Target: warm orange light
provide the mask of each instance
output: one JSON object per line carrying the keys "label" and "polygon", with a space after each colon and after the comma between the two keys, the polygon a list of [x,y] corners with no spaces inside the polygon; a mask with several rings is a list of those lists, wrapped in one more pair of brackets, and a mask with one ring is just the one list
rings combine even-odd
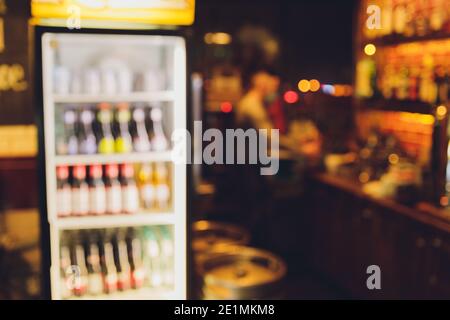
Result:
{"label": "warm orange light", "polygon": [[399,156],[396,154],[390,154],[388,158],[389,162],[389,163],[393,165],[398,164],[399,160]]}
{"label": "warm orange light", "polygon": [[225,101],[220,104],[220,108],[223,113],[230,113],[232,111],[233,107],[231,102]]}
{"label": "warm orange light", "polygon": [[346,90],[344,85],[335,85],[334,88],[335,90],[334,95],[338,97],[344,96]]}
{"label": "warm orange light", "polygon": [[216,33],[209,33],[205,34],[204,38],[204,42],[207,44],[223,45],[227,45],[231,43],[232,39],[231,35],[227,33],[222,32],[218,32]]}
{"label": "warm orange light", "polygon": [[291,91],[287,91],[284,95],[284,99],[287,103],[292,104],[297,102],[298,100],[298,95],[295,91],[289,90]]}
{"label": "warm orange light", "polygon": [[316,92],[320,89],[320,85],[321,86],[319,81],[315,79],[313,79],[309,81],[310,89],[312,92]]}
{"label": "warm orange light", "polygon": [[439,120],[441,120],[445,117],[447,113],[447,109],[446,106],[442,105],[441,105],[439,106],[438,106],[436,110],[436,114]]}
{"label": "warm orange light", "polygon": [[364,51],[366,55],[371,56],[375,54],[376,52],[376,46],[373,44],[368,44],[364,47]]}
{"label": "warm orange light", "polygon": [[308,92],[310,89],[310,82],[308,80],[304,79],[299,81],[298,86],[299,90],[304,93]]}

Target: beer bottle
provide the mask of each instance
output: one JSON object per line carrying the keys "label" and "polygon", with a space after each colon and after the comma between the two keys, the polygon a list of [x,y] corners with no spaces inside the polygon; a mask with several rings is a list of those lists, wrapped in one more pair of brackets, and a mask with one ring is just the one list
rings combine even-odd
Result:
{"label": "beer bottle", "polygon": [[118,108],[116,115],[116,121],[118,125],[118,132],[115,141],[115,151],[118,153],[128,153],[132,151],[132,141],[131,136],[129,130],[129,125],[131,118],[129,107],[128,103],[121,103],[117,106]]}
{"label": "beer bottle", "polygon": [[115,247],[114,249],[116,266],[117,272],[117,284],[118,290],[123,291],[127,291],[130,287],[130,278],[131,274],[130,269],[128,258],[127,248],[125,240],[118,234],[113,243]]}
{"label": "beer bottle", "polygon": [[160,108],[153,108],[151,111],[150,115],[153,125],[152,124],[153,130],[153,136],[151,140],[152,149],[156,151],[162,151],[167,150],[168,146],[168,141],[166,137],[163,129],[162,120],[162,112]]}
{"label": "beer bottle", "polygon": [[110,294],[116,292],[117,288],[117,270],[115,265],[113,247],[112,242],[108,241],[104,243],[103,248],[102,270],[103,280],[103,286],[105,294]]}
{"label": "beer bottle", "polygon": [[168,175],[168,171],[165,163],[157,163],[156,166],[155,178],[156,200],[157,205],[158,209],[162,210],[166,210],[169,206],[170,194],[170,189]]}
{"label": "beer bottle", "polygon": [[87,285],[88,281],[87,278],[88,274],[86,264],[84,247],[80,244],[76,244],[75,249],[75,260],[73,264],[78,270],[75,275],[76,279],[75,283],[74,292],[75,296],[83,296],[87,291]]}
{"label": "beer bottle", "polygon": [[131,277],[131,287],[134,289],[138,289],[143,287],[145,277],[145,273],[143,268],[142,255],[142,246],[141,239],[136,236],[134,229],[130,228],[127,233],[126,239],[128,256],[129,260],[130,269]]}
{"label": "beer bottle", "polygon": [[56,196],[57,204],[57,213],[58,217],[65,217],[70,216],[72,212],[71,205],[72,205],[71,201],[71,187],[68,181],[69,173],[69,168],[66,166],[58,166],[57,169],[57,192]]}
{"label": "beer bottle", "polygon": [[70,248],[67,243],[63,242],[62,241],[60,249],[60,290],[62,299],[69,299],[73,293],[73,289],[70,277],[69,278],[68,272],[70,272],[71,260]]}
{"label": "beer bottle", "polygon": [[76,155],[78,152],[78,139],[76,133],[77,114],[72,110],[68,110],[63,113],[64,131],[63,138],[58,140],[56,146],[57,154],[61,155],[65,155],[67,154],[72,155]]}
{"label": "beer bottle", "polygon": [[118,166],[115,164],[106,165],[105,183],[106,189],[106,212],[109,214],[118,214],[122,212],[122,194],[121,187],[120,183],[118,179]]}
{"label": "beer bottle", "polygon": [[133,147],[136,152],[145,152],[150,151],[151,146],[146,127],[145,120],[145,113],[143,108],[135,108],[133,112],[133,119],[136,125],[136,130],[133,139]]}
{"label": "beer bottle", "polygon": [[89,251],[87,260],[88,280],[88,291],[90,295],[98,295],[102,294],[103,290],[103,286],[102,273],[100,261],[100,255],[98,245],[95,241],[88,244]]}
{"label": "beer bottle", "polygon": [[85,154],[95,154],[97,150],[97,146],[96,139],[93,129],[94,113],[90,110],[86,109],[81,112],[80,117],[79,143],[79,147],[80,153]]}
{"label": "beer bottle", "polygon": [[101,165],[93,165],[89,167],[90,188],[89,189],[90,202],[89,200],[90,206],[90,213],[94,215],[101,215],[106,213],[106,192],[105,185],[102,179],[103,171]]}
{"label": "beer bottle", "polygon": [[112,134],[112,126],[113,116],[110,104],[106,103],[102,103],[98,105],[99,109],[97,117],[100,124],[100,137],[98,147],[98,152],[102,154],[107,154],[114,153],[115,146],[114,142],[114,138]]}
{"label": "beer bottle", "polygon": [[86,216],[89,212],[89,188],[86,182],[86,167],[81,165],[73,166],[73,178],[71,196],[72,194],[72,214],[78,216]]}
{"label": "beer bottle", "polygon": [[120,174],[121,172],[121,177],[122,211],[129,214],[138,212],[139,207],[139,196],[136,184],[134,178],[134,169],[132,164],[122,164]]}
{"label": "beer bottle", "polygon": [[142,202],[142,206],[146,209],[151,209],[155,206],[156,194],[155,189],[153,181],[153,169],[151,164],[143,164],[140,169],[138,175],[138,181],[140,197]]}

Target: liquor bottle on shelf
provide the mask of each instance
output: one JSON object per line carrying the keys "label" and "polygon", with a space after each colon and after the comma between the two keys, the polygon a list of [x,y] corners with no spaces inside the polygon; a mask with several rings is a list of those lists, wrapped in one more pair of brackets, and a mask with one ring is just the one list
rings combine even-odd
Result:
{"label": "liquor bottle on shelf", "polygon": [[146,280],[149,287],[159,287],[162,285],[163,281],[161,270],[160,252],[160,248],[157,237],[154,230],[148,227],[144,227],[143,234],[145,244],[144,246],[145,250],[144,261],[144,267],[146,270],[148,276]]}
{"label": "liquor bottle on shelf", "polygon": [[76,133],[77,115],[74,110],[66,110],[63,115],[64,129],[64,133],[61,139],[57,141],[56,149],[58,155],[76,155],[78,152],[78,139]]}
{"label": "liquor bottle on shelf", "polygon": [[380,32],[381,32],[383,36],[387,36],[391,34],[392,34],[393,24],[393,5],[392,0],[384,0],[383,5],[381,12],[381,28]]}
{"label": "liquor bottle on shelf", "polygon": [[71,215],[72,213],[71,187],[68,179],[69,177],[69,168],[66,166],[60,166],[56,168],[57,172],[57,192],[56,196],[57,208],[57,217],[66,217]]}
{"label": "liquor bottle on shelf", "polygon": [[168,171],[167,167],[165,163],[156,163],[155,181],[156,201],[157,208],[161,210],[165,210],[169,208],[170,194],[170,188],[169,184]]}
{"label": "liquor bottle on shelf", "polygon": [[431,31],[436,32],[438,32],[442,30],[444,26],[446,17],[446,6],[448,6],[447,0],[431,0],[430,19],[430,27]]}
{"label": "liquor bottle on shelf", "polygon": [[83,154],[95,154],[97,151],[97,143],[93,128],[94,114],[92,110],[86,109],[80,112],[80,121],[79,140],[78,138],[79,144],[79,152]]}
{"label": "liquor bottle on shelf", "polygon": [[71,261],[71,257],[70,248],[67,243],[63,242],[62,241],[60,249],[60,290],[62,299],[69,299],[73,294],[73,289],[70,277],[69,278],[68,272],[70,271]]}
{"label": "liquor bottle on shelf", "polygon": [[153,180],[153,168],[151,164],[142,164],[138,173],[138,181],[140,197],[142,204],[143,209],[151,209],[155,206],[156,196],[156,192]]}
{"label": "liquor bottle on shelf", "polygon": [[131,279],[131,287],[134,289],[138,289],[142,288],[144,284],[145,274],[143,267],[142,256],[142,244],[141,239],[137,237],[134,229],[129,228],[127,232],[126,239],[128,255],[130,268]]}
{"label": "liquor bottle on shelf", "polygon": [[417,8],[416,9],[415,21],[416,29],[416,35],[420,36],[424,36],[428,34],[429,34],[429,15],[426,1],[422,0],[417,0],[416,3]]}
{"label": "liquor bottle on shelf", "polygon": [[153,125],[153,136],[151,137],[151,141],[152,149],[156,151],[163,151],[167,150],[168,146],[168,141],[166,137],[163,129],[162,120],[163,115],[161,109],[156,107],[151,110],[150,115]]}
{"label": "liquor bottle on shelf", "polygon": [[102,263],[103,286],[105,294],[110,294],[117,291],[117,270],[115,265],[114,256],[113,246],[110,241],[106,241],[103,245],[103,257],[101,258]]}
{"label": "liquor bottle on shelf", "polygon": [[131,118],[129,107],[128,103],[121,103],[117,105],[118,109],[116,113],[116,121],[118,125],[118,130],[117,135],[115,141],[115,151],[118,153],[128,153],[132,151],[132,141],[131,136],[129,130],[129,125]]}
{"label": "liquor bottle on shelf", "polygon": [[131,274],[130,269],[128,258],[127,247],[126,242],[120,234],[116,234],[115,241],[113,242],[115,246],[115,258],[117,274],[117,287],[119,291],[125,291],[129,289],[131,285],[130,282],[130,278]]}
{"label": "liquor bottle on shelf", "polygon": [[101,215],[106,213],[106,192],[105,185],[102,179],[103,171],[101,165],[91,165],[89,168],[89,196],[90,200],[89,202],[90,214],[95,215]]}
{"label": "liquor bottle on shelf", "polygon": [[406,4],[404,0],[397,0],[393,12],[393,28],[396,34],[402,35],[404,32],[406,25],[407,13],[406,8]]}
{"label": "liquor bottle on shelf", "polygon": [[406,37],[412,37],[415,33],[416,32],[415,27],[415,19],[417,12],[417,10],[416,1],[409,1],[406,3],[405,10],[405,23],[404,30],[402,35]]}
{"label": "liquor bottle on shelf", "polygon": [[110,165],[106,165],[105,174],[106,198],[106,214],[120,214],[122,211],[122,194],[121,185],[118,179],[119,170],[117,165],[113,164],[108,164]]}
{"label": "liquor bottle on shelf", "polygon": [[110,104],[106,103],[100,103],[99,106],[99,110],[97,116],[98,120],[100,124],[100,136],[98,146],[98,152],[101,154],[109,154],[114,153],[115,147],[114,138],[112,133],[112,129],[113,115]]}
{"label": "liquor bottle on shelf", "polygon": [[88,294],[94,296],[99,295],[103,293],[103,286],[102,273],[100,259],[100,255],[99,248],[97,243],[92,239],[88,244],[87,268],[88,274]]}
{"label": "liquor bottle on shelf", "polygon": [[163,272],[163,276],[164,284],[169,287],[173,286],[174,282],[174,270],[173,266],[174,258],[174,251],[173,242],[171,234],[169,230],[166,226],[160,226],[161,240],[161,250],[163,269],[162,267]]}
{"label": "liquor bottle on shelf", "polygon": [[88,275],[87,266],[86,268],[85,252],[83,246],[80,244],[76,244],[74,249],[75,251],[74,257],[75,259],[72,264],[77,267],[77,273],[75,276],[77,281],[75,281],[74,294],[76,296],[82,296],[86,294],[87,290],[88,278],[87,280]]}
{"label": "liquor bottle on shelf", "polygon": [[72,215],[79,216],[86,216],[89,212],[89,189],[88,185],[86,181],[86,167],[84,166],[78,165],[73,167],[72,172],[73,178],[71,194],[72,196]]}
{"label": "liquor bottle on shelf", "polygon": [[122,198],[122,211],[129,214],[136,213],[139,208],[139,195],[135,180],[134,179],[134,170],[133,165],[129,164],[122,164],[120,172],[121,172],[121,184],[122,192],[121,190]]}
{"label": "liquor bottle on shelf", "polygon": [[133,110],[133,119],[136,125],[136,130],[135,134],[133,138],[133,147],[135,151],[140,152],[145,152],[150,151],[151,147],[150,141],[148,135],[145,122],[145,113],[143,109],[139,107]]}

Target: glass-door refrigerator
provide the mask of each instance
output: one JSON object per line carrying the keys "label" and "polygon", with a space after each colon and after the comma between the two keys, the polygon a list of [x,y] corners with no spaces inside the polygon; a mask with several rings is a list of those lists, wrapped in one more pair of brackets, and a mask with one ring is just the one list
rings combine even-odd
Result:
{"label": "glass-door refrigerator", "polygon": [[36,27],[35,32],[37,94],[39,121],[41,189],[42,240],[44,285],[52,299],[185,299],[187,295],[187,172],[186,165],[173,160],[171,134],[175,129],[186,129],[186,46],[184,37],[172,32],[144,32],[96,30],[92,29],[70,30],[63,28]]}

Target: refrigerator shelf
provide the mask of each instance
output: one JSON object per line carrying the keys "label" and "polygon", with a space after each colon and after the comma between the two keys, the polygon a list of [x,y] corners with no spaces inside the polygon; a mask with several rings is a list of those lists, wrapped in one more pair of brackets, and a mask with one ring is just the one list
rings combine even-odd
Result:
{"label": "refrigerator shelf", "polygon": [[113,94],[115,95],[101,94],[92,95],[88,94],[73,94],[61,95],[57,94],[53,95],[53,99],[54,103],[59,103],[63,104],[72,103],[89,103],[112,102],[156,102],[160,101],[162,102],[175,100],[175,92],[171,91],[158,91],[156,92],[135,92],[127,94]]}
{"label": "refrigerator shelf", "polygon": [[175,217],[174,213],[156,213],[148,212],[148,213],[113,215],[78,217],[57,218],[53,223],[58,228],[56,229],[63,230],[98,229],[124,227],[158,225],[171,225],[175,223]]}
{"label": "refrigerator shelf", "polygon": [[157,151],[141,153],[115,154],[105,154],[83,155],[73,155],[55,156],[55,163],[58,167],[58,165],[69,165],[67,166],[76,165],[103,164],[137,163],[154,162],[172,162],[170,149],[169,151],[157,152]]}
{"label": "refrigerator shelf", "polygon": [[146,289],[135,290],[131,290],[124,292],[117,292],[113,294],[107,295],[90,296],[74,297],[67,300],[165,300],[163,299],[172,300],[178,299],[178,298],[174,291],[168,290],[158,289],[144,288]]}

